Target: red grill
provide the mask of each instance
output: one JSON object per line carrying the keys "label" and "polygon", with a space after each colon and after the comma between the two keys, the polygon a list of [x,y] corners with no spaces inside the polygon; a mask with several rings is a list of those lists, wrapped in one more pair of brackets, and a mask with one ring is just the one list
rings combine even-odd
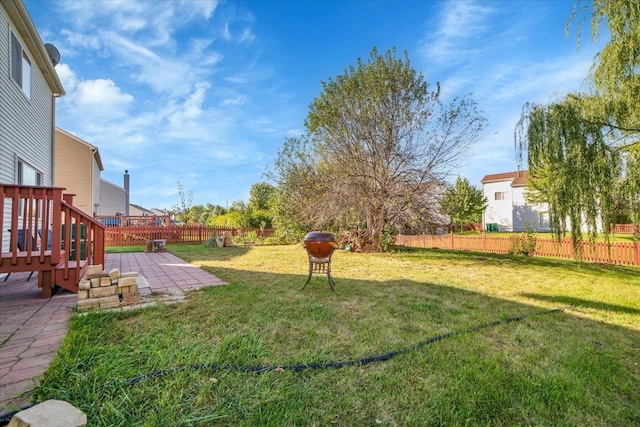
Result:
{"label": "red grill", "polygon": [[307,251],[309,259],[309,275],[302,289],[306,287],[314,273],[326,274],[331,289],[333,292],[335,283],[331,275],[331,258],[334,251],[338,246],[337,240],[335,234],[328,232],[314,231],[306,234],[304,241],[304,246]]}

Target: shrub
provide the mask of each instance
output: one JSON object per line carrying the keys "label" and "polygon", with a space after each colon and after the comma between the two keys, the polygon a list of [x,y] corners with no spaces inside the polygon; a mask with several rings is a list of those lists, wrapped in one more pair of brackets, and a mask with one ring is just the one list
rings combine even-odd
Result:
{"label": "shrub", "polygon": [[534,231],[530,229],[529,225],[525,225],[525,232],[516,234],[511,237],[512,247],[509,251],[510,254],[516,255],[533,256],[536,250],[537,240]]}

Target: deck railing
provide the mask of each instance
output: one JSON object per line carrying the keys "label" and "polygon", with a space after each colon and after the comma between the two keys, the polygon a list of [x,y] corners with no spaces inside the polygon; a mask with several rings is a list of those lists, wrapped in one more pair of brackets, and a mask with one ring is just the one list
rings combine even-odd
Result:
{"label": "deck railing", "polygon": [[22,271],[39,271],[37,284],[43,288],[43,296],[50,295],[54,284],[75,290],[83,268],[88,264],[104,264],[104,226],[85,213],[72,205],[73,196],[63,194],[65,188],[8,184],[0,184],[0,254],[0,273],[8,273]]}
{"label": "deck railing", "polygon": [[82,261],[86,261],[90,265],[104,265],[105,257],[105,227],[99,222],[79,209],[72,205],[72,197],[65,195],[62,205],[62,221],[61,234],[66,255],[61,262],[64,266],[64,280],[69,280],[69,268],[77,269],[75,277],[80,277],[80,270],[84,267]]}
{"label": "deck railing", "polygon": [[257,237],[269,237],[273,235],[274,229],[263,229],[245,228],[241,229],[232,227],[212,227],[197,225],[191,225],[187,226],[170,226],[166,227],[160,226],[116,227],[107,227],[106,231],[105,246],[121,246],[146,245],[148,241],[161,239],[166,241],[167,244],[176,244],[180,243],[189,244],[204,244],[215,236],[229,236],[229,238],[243,238],[249,234],[253,234]]}
{"label": "deck railing", "polygon": [[[52,213],[61,212],[63,199],[63,188],[0,184],[0,211],[2,215],[0,219],[0,228],[3,237],[0,241],[0,253],[2,253],[2,269],[8,268],[6,264],[17,265],[19,257],[24,257],[28,264],[38,261],[41,265],[47,262],[54,265],[60,262],[61,248],[61,217]],[[52,228],[48,228],[50,223]]]}

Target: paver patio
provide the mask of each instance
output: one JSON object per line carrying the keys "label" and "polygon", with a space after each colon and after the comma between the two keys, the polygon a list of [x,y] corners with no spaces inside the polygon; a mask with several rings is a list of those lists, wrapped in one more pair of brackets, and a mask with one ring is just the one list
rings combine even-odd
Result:
{"label": "paver patio", "polygon": [[[27,282],[29,273],[12,273],[6,281],[0,274],[0,415],[12,412],[31,403],[29,393],[37,383],[38,377],[46,371],[68,330],[68,321],[77,302],[77,296],[63,289],[49,299],[41,299],[41,292],[37,285],[37,273]],[[221,279],[167,252],[155,253],[135,253],[107,254],[104,267],[107,271],[113,268],[119,268],[121,272],[135,271],[146,280],[140,290],[143,295],[161,293],[175,300],[183,299],[186,291],[212,286],[226,284]]]}

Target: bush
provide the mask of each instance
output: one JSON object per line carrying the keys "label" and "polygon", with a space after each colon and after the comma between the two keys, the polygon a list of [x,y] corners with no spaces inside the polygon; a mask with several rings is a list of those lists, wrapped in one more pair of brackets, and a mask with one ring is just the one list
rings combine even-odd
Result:
{"label": "bush", "polygon": [[381,235],[381,247],[384,252],[389,252],[392,248],[395,243],[396,237],[398,233],[396,228],[387,226],[384,229]]}
{"label": "bush", "polygon": [[512,247],[509,251],[510,254],[517,255],[532,256],[535,254],[537,242],[534,231],[533,231],[527,226],[525,226],[525,232],[516,234],[511,237]]}

